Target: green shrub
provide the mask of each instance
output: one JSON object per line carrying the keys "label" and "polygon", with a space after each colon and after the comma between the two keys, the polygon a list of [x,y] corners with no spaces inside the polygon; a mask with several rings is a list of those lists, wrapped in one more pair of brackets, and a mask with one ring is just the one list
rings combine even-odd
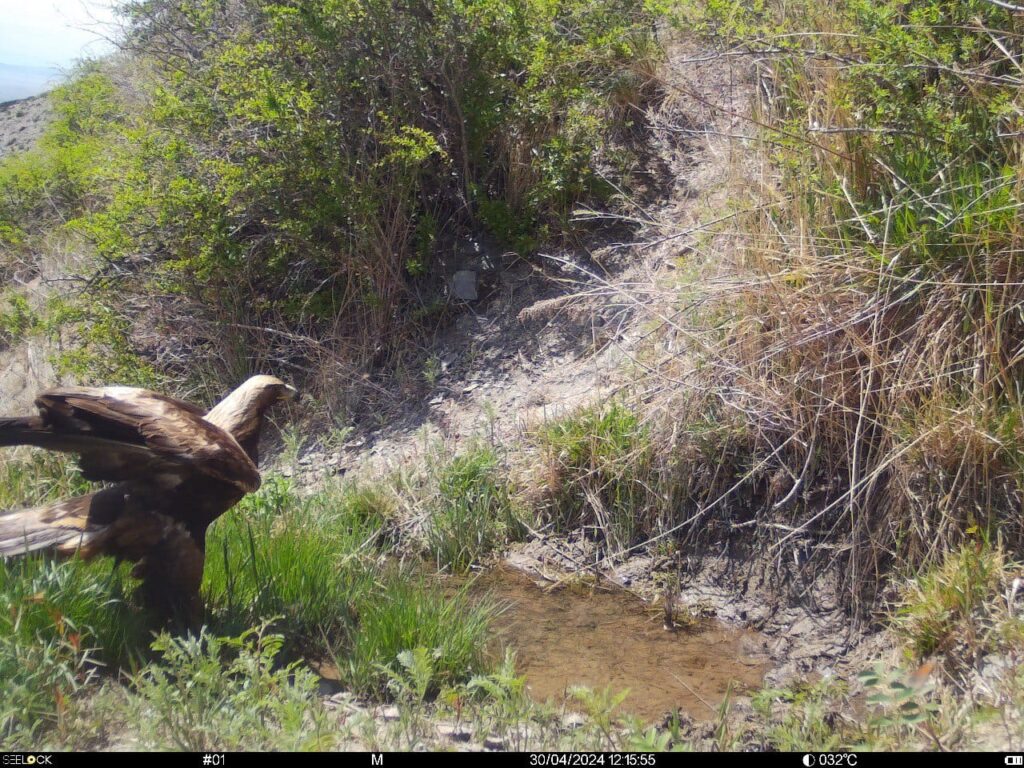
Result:
{"label": "green shrub", "polygon": [[191,751],[271,749],[289,751],[321,751],[330,747],[335,736],[328,731],[325,711],[318,697],[316,675],[297,662],[283,667],[277,663],[285,638],[270,632],[268,622],[233,637],[219,637],[204,633],[198,637],[173,638],[164,633],[152,645],[162,658],[140,673],[134,681],[137,696],[131,701],[138,737],[145,747]]}
{"label": "green shrub", "polygon": [[[156,0],[123,5],[126,29],[122,61],[89,65],[51,97],[57,117],[36,150],[0,163],[0,269],[33,256],[33,238],[57,230],[86,240],[100,258],[102,278],[89,285],[92,301],[75,302],[82,316],[70,322],[86,350],[63,361],[62,370],[93,379],[131,375],[131,364],[103,365],[113,353],[141,351],[130,325],[134,309],[102,312],[103,305],[123,307],[125,295],[161,296],[156,335],[175,334],[175,353],[161,356],[164,374],[235,379],[270,355],[275,361],[324,354],[317,342],[329,338],[343,365],[361,367],[380,357],[380,339],[401,339],[417,324],[416,282],[437,277],[435,256],[458,234],[480,223],[520,249],[531,249],[549,234],[569,233],[572,206],[584,197],[597,201],[614,189],[596,173],[610,136],[631,111],[623,104],[639,100],[656,52],[651,17],[640,0],[500,0],[388,1],[238,2],[227,8],[212,0]],[[212,362],[197,376],[187,357]]]}

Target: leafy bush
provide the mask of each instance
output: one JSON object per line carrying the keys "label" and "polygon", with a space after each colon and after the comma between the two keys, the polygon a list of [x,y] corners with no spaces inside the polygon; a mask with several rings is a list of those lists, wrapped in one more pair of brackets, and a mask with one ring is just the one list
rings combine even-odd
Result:
{"label": "leafy bush", "polygon": [[277,662],[285,638],[270,632],[268,622],[233,637],[219,637],[204,633],[198,637],[175,638],[165,634],[155,640],[152,647],[163,656],[134,679],[137,696],[132,702],[139,736],[146,747],[195,751],[235,749],[324,750],[330,747],[334,735],[327,730],[326,713],[318,697],[316,676],[298,663],[280,667]]}
{"label": "leafy bush", "polygon": [[[468,228],[483,225],[521,250],[571,230],[568,215],[578,199],[603,197],[612,190],[597,171],[611,134],[631,120],[630,105],[648,97],[651,64],[658,56],[651,17],[640,0],[456,0],[240,2],[155,0],[122,5],[126,31],[120,56],[88,65],[51,96],[56,118],[35,150],[0,162],[0,279],[37,263],[49,237],[71,238],[76,251],[86,242],[100,259],[89,297],[70,298],[66,323],[82,350],[61,360],[61,369],[80,378],[136,380],[130,358],[144,356],[166,375],[234,382],[268,360],[334,366],[347,373],[381,361],[388,352],[381,339],[400,341],[417,327],[419,283],[437,279],[434,257]],[[145,345],[131,322],[144,316],[148,326]]]}

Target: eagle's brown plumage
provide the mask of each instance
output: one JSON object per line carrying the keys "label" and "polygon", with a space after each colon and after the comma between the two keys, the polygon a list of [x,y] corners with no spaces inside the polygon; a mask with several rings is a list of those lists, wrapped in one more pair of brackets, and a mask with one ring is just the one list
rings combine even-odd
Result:
{"label": "eagle's brown plumage", "polygon": [[207,414],[191,404],[145,390],[127,387],[86,388],[70,387],[45,391],[37,399],[38,416],[0,419],[0,446],[25,445],[78,454],[81,470],[87,479],[115,484],[94,493],[0,516],[0,556],[7,557],[40,550],[89,558],[103,553],[137,563],[134,573],[143,580],[142,592],[148,604],[159,612],[195,622],[201,612],[199,592],[203,568],[206,531],[210,523],[260,485],[256,450],[264,413],[274,403],[294,397],[295,390],[272,376],[253,376]]}

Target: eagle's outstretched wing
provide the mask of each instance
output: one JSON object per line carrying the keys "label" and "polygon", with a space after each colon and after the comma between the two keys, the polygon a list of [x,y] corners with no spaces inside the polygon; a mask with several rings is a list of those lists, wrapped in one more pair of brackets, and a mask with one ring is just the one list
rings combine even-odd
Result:
{"label": "eagle's outstretched wing", "polygon": [[203,419],[202,411],[189,404],[142,389],[127,387],[88,388],[68,387],[44,392],[36,400],[39,416],[0,420],[0,445],[30,445],[50,450],[77,453],[84,478],[95,481],[140,483],[166,492],[198,475],[245,493],[256,490],[260,484],[259,472],[250,458],[230,434]]}
{"label": "eagle's outstretched wing", "polygon": [[[27,445],[78,454],[84,477],[116,484],[90,494],[0,515],[0,558],[36,551],[87,557],[110,555],[135,562],[145,602],[163,615],[184,617],[195,627],[201,612],[199,589],[202,578],[206,529],[210,523],[261,484],[255,461],[255,445],[265,411],[275,403],[296,397],[295,390],[274,377],[258,376],[250,378],[205,416],[193,405],[145,390],[125,387],[88,388],[70,387],[46,391],[37,398],[38,416],[0,419],[0,445]],[[241,447],[235,436],[252,444],[252,454]]]}

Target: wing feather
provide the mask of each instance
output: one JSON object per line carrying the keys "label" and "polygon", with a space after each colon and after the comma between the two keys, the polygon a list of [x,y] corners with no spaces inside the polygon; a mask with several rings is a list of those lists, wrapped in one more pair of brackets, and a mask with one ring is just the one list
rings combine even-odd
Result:
{"label": "wing feather", "polygon": [[107,482],[152,481],[164,488],[178,484],[197,474],[210,477],[247,493],[257,489],[260,483],[259,473],[253,462],[229,433],[204,420],[202,411],[194,406],[147,390],[125,387],[88,388],[68,387],[45,391],[36,400],[40,417],[7,420],[8,429],[0,422],[0,444],[27,444],[48,449],[79,454],[81,470],[87,479]]}

